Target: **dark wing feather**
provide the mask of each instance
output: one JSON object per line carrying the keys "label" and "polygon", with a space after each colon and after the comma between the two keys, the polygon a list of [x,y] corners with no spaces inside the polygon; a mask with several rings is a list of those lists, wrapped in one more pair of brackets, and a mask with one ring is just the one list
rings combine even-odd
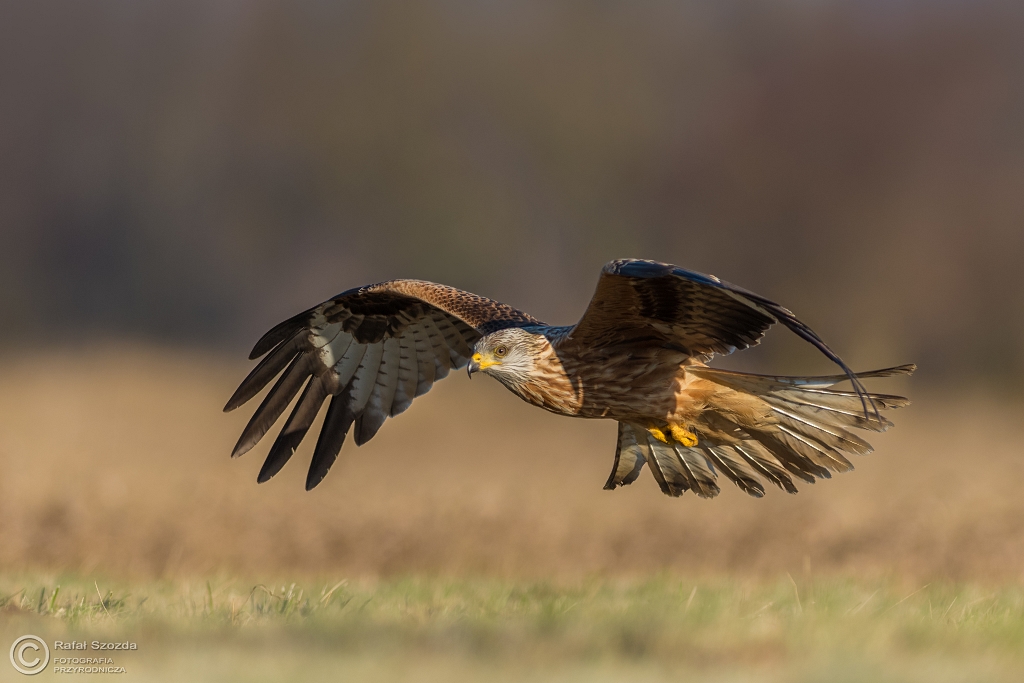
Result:
{"label": "dark wing feather", "polygon": [[325,418],[314,452],[308,472],[305,488],[309,491],[321,482],[337,458],[354,418],[349,409],[348,402],[348,387],[342,393],[332,397]]}
{"label": "dark wing feather", "polygon": [[275,326],[257,342],[249,358],[265,357],[234,392],[224,409],[228,412],[252,399],[280,374],[279,378],[244,430],[232,454],[237,457],[252,448],[278,419],[301,389],[300,398],[270,452],[259,475],[259,482],[267,481],[285,465],[309,429],[327,397],[331,403],[317,443],[307,479],[307,490],[319,484],[335,460],[353,423],[357,446],[372,438],[388,417],[400,413],[452,369],[465,367],[476,341],[483,335],[506,327],[543,324],[528,315],[501,303],[444,285],[414,280],[395,280],[350,290]]}
{"label": "dark wing feather", "polygon": [[620,486],[628,485],[637,479],[646,461],[645,451],[649,456],[649,449],[646,442],[646,431],[641,427],[623,422],[619,422],[617,446],[612,471],[604,487],[608,491]]}
{"label": "dark wing feather", "polygon": [[271,449],[258,476],[258,482],[265,482],[277,474],[290,458],[308,431],[328,394],[322,378],[314,377],[307,385]]}
{"label": "dark wing feather", "polygon": [[653,261],[627,259],[612,261],[604,267],[593,298],[581,319],[568,334],[563,344],[577,343],[583,347],[596,348],[654,341],[675,346],[692,355],[708,359],[715,354],[728,354],[757,344],[771,325],[778,322],[814,346],[842,369],[861,399],[865,414],[879,412],[860,381],[839,356],[833,352],[823,340],[789,310],[770,300],[712,276]]}
{"label": "dark wing feather", "polygon": [[245,403],[252,398],[287,366],[294,360],[298,351],[297,345],[298,337],[294,336],[289,338],[287,343],[280,343],[271,353],[267,354],[242,382],[239,387],[229,400],[225,409],[231,410]]}
{"label": "dark wing feather", "polygon": [[273,424],[278,420],[309,378],[314,368],[314,362],[311,356],[296,354],[256,411],[243,431],[232,452],[232,457],[237,457],[247,452],[260,441]]}

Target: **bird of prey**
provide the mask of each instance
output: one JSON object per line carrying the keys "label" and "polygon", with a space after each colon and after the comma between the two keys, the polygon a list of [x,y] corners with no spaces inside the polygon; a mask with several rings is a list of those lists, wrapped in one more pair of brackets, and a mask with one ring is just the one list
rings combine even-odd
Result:
{"label": "bird of prey", "polygon": [[[264,483],[283,468],[307,432],[325,401],[330,400],[305,483],[307,491],[319,484],[333,465],[350,429],[358,446],[372,439],[387,417],[399,414],[454,368],[491,375],[524,401],[560,415],[617,420],[619,433],[607,490],[634,482],[646,463],[665,495],[678,496],[688,490],[706,499],[719,494],[719,473],[752,496],[764,495],[764,480],[795,494],[794,478],[808,483],[854,468],[844,453],[867,454],[872,447],[850,429],[883,431],[893,424],[881,412],[909,404],[904,397],[867,392],[860,379],[913,373],[914,364],[856,374],[807,326],[781,305],[713,276],[647,260],[615,260],[604,266],[590,305],[575,326],[551,326],[505,304],[445,285],[403,278],[352,289],[277,325],[256,342],[249,359],[264,357],[228,400],[225,412],[243,405],[280,375],[242,433],[231,455],[240,456],[256,445],[301,391],[257,478]],[[814,346],[844,371],[834,376],[794,377],[747,374],[708,367],[711,357],[756,345],[774,322],[783,325]],[[843,380],[852,382],[852,392],[832,388]]]}

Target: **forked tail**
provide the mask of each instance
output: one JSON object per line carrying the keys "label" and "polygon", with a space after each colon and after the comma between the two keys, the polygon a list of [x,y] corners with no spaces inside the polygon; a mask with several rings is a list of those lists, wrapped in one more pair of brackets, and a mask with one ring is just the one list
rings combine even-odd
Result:
{"label": "forked tail", "polygon": [[[846,375],[790,377],[749,374],[704,367],[693,367],[686,370],[731,392],[734,397],[728,408],[710,403],[692,428],[698,437],[696,446],[688,446],[673,439],[659,440],[663,432],[651,432],[648,425],[620,422],[615,463],[605,489],[612,489],[633,482],[646,462],[665,494],[677,496],[690,489],[703,498],[718,495],[717,475],[719,471],[750,495],[758,497],[764,496],[763,478],[792,494],[797,492],[793,477],[812,483],[818,478],[831,478],[831,471],[844,472],[854,468],[843,453],[868,454],[873,448],[849,430],[853,428],[881,432],[893,425],[881,412],[910,404],[907,398],[891,395],[838,390],[831,387],[850,378]],[[917,367],[912,364],[856,374],[857,380],[911,374]],[[741,407],[750,410],[736,410],[738,396]],[[873,404],[865,407],[865,398]]]}

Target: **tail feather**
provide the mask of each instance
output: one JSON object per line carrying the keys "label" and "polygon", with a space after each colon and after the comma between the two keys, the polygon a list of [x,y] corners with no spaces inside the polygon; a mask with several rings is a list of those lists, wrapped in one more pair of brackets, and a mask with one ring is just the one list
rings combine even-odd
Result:
{"label": "tail feather", "polygon": [[[790,388],[770,392],[770,396],[789,401],[803,401],[823,407],[834,407],[848,410],[855,405],[859,405],[859,397],[857,393],[810,387],[812,388]],[[868,396],[882,409],[894,409],[907,406],[911,403],[907,398],[893,395],[872,393]]]}
{"label": "tail feather", "polygon": [[[810,484],[821,478],[831,478],[831,472],[848,472],[854,467],[845,454],[865,455],[873,451],[869,443],[849,430],[854,429],[882,432],[893,424],[879,412],[909,405],[907,398],[893,395],[844,391],[830,388],[841,382],[912,374],[916,366],[905,365],[848,376],[786,377],[748,374],[703,367],[686,368],[691,373],[740,394],[740,402],[733,398],[716,410],[713,394],[695,426],[699,444],[689,447],[678,443],[666,444],[655,439],[645,426],[621,422],[616,462],[606,489],[633,482],[643,465],[648,463],[660,487],[668,495],[677,496],[690,489],[703,498],[718,495],[717,473],[721,473],[752,497],[764,496],[763,478],[789,493],[797,493],[794,477]],[[865,397],[876,409],[864,410]]]}
{"label": "tail feather", "polygon": [[[788,377],[750,374],[705,367],[694,367],[687,370],[698,376],[743,392],[755,395],[763,399],[777,412],[788,412],[789,421],[795,423],[805,418],[824,424],[852,427],[881,432],[892,426],[892,422],[880,414],[882,410],[904,407],[910,403],[908,399],[895,395],[872,393],[865,394],[878,410],[866,411],[862,408],[865,395],[859,393],[830,389],[836,384],[849,379],[846,375],[807,377]],[[889,368],[856,374],[859,379],[876,378],[913,374],[917,365],[908,364]]]}
{"label": "tail feather", "polygon": [[711,461],[707,459],[703,451],[697,448],[687,447],[675,442],[670,448],[659,442],[655,442],[666,450],[671,448],[678,458],[691,489],[699,496],[703,498],[712,498],[718,495],[720,489],[716,481],[717,477]]}
{"label": "tail feather", "polygon": [[816,461],[816,453],[801,442],[782,432],[758,432],[753,435],[754,440],[773,454],[788,472],[797,476],[807,483],[811,483],[820,478],[832,478],[828,468]]}
{"label": "tail feather", "polygon": [[[843,375],[816,377],[785,377],[753,375],[700,367],[698,374],[717,383],[760,398],[772,410],[770,424],[750,430],[752,439],[772,453],[788,472],[810,482],[817,478],[830,478],[832,472],[852,471],[853,465],[843,453],[865,455],[873,451],[871,444],[848,430],[855,428],[881,432],[892,426],[892,422],[877,412],[863,411],[861,394],[829,388],[849,378]],[[894,409],[910,404],[905,397],[871,393],[867,395],[879,410]],[[877,378],[911,374],[916,368],[913,364],[856,374],[858,379]]]}
{"label": "tail feather", "polygon": [[795,397],[786,397],[775,394],[760,396],[773,407],[813,420],[845,427],[853,427],[870,431],[882,432],[893,426],[892,422],[883,415],[879,421],[873,414],[867,417],[863,413],[858,407],[853,410],[832,406],[826,406],[809,402]]}
{"label": "tail feather", "polygon": [[674,453],[671,449],[659,449],[654,446],[657,442],[644,430],[642,438],[646,444],[646,451],[649,455],[647,460],[652,473],[663,492],[667,495],[676,497],[690,489],[690,482]]}
{"label": "tail feather", "polygon": [[632,483],[638,476],[649,455],[649,449],[644,449],[638,440],[635,426],[620,421],[618,425],[618,442],[611,474],[604,487],[607,490],[612,490],[618,486],[623,486]]}
{"label": "tail feather", "polygon": [[[854,470],[853,464],[837,450],[824,445],[812,438],[803,436],[786,425],[779,425],[779,439],[789,446],[791,450],[796,450],[820,467],[830,471],[844,472]],[[830,475],[826,475],[822,478],[830,478]]]}
{"label": "tail feather", "polygon": [[714,466],[702,451],[677,444],[667,444],[657,440],[643,426],[620,421],[618,445],[612,471],[604,488],[611,489],[632,483],[638,476],[644,464],[648,464],[654,477],[665,494],[675,497],[690,489],[703,498],[711,498],[719,493]]}
{"label": "tail feather", "polygon": [[[701,366],[694,366],[686,369],[695,374],[713,376],[717,382],[724,379],[724,383],[736,383],[752,390],[767,388],[774,389],[794,387],[827,388],[851,379],[847,374],[820,376],[780,376],[745,373]],[[855,377],[859,379],[881,378],[902,375],[911,375],[917,368],[916,364],[905,364],[883,369],[856,373]],[[860,398],[855,391],[851,394]]]}
{"label": "tail feather", "polygon": [[[746,441],[738,444],[733,444],[732,448],[757,471],[778,487],[792,494],[799,492],[792,480],[790,470],[783,465],[773,454],[756,441]],[[813,477],[807,478],[796,472],[791,473],[810,483],[815,482]]]}
{"label": "tail feather", "polygon": [[839,426],[803,416],[793,411],[776,406],[772,406],[773,410],[786,427],[806,437],[813,439],[830,448],[855,453],[861,455],[869,454],[873,450],[869,443]]}
{"label": "tail feather", "polygon": [[764,488],[750,464],[739,454],[731,448],[724,446],[702,445],[702,449],[709,459],[731,480],[745,492],[752,496],[760,498],[765,494]]}

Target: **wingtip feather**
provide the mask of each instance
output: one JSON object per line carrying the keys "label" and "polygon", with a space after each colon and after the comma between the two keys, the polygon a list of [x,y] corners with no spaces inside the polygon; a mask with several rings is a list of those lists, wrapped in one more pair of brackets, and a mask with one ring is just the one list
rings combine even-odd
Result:
{"label": "wingtip feather", "polygon": [[263,335],[255,344],[249,355],[249,360],[254,360],[266,354],[279,344],[307,325],[314,309],[309,309],[276,325]]}

